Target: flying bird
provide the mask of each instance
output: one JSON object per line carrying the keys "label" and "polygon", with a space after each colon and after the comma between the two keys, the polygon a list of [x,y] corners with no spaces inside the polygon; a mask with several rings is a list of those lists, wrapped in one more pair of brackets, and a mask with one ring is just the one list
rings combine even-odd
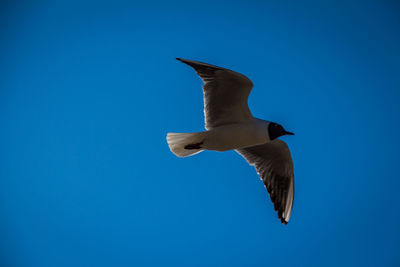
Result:
{"label": "flying bird", "polygon": [[295,135],[285,130],[280,124],[256,118],[251,113],[247,104],[249,95],[253,86],[252,82],[244,75],[231,70],[192,60],[178,58],[176,59],[192,67],[203,81],[205,125],[206,131],[190,133],[167,133],[167,141],[170,149],[177,157],[185,157],[197,154],[205,150],[225,151],[234,150],[244,157],[249,164],[255,167],[267,190],[282,223],[287,224],[290,218],[294,199],[294,173],[293,164],[289,148],[285,142],[277,138],[284,135]]}

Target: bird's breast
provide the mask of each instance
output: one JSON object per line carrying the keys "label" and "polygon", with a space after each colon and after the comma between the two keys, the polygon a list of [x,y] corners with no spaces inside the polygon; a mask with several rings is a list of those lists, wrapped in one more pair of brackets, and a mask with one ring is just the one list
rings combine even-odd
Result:
{"label": "bird's breast", "polygon": [[230,150],[262,144],[267,142],[271,140],[269,140],[266,127],[264,125],[257,123],[249,122],[247,123],[235,124],[220,126],[207,131],[207,136],[204,143],[203,147],[210,150],[223,151]]}

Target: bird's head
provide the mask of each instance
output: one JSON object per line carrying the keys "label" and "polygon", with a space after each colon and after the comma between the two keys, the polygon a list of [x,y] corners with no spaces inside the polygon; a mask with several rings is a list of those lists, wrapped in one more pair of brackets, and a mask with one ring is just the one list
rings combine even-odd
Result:
{"label": "bird's head", "polygon": [[294,135],[294,133],[286,131],[281,125],[273,122],[270,122],[268,126],[268,133],[271,141],[281,136],[286,135]]}

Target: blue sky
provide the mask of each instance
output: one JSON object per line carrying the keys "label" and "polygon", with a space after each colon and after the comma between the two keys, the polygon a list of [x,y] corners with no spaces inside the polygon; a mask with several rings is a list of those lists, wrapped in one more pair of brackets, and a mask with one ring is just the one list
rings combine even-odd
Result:
{"label": "blue sky", "polygon": [[[13,2],[5,0],[1,5],[0,32],[0,256],[1,266],[352,266],[396,266],[400,264],[399,165],[400,69],[400,5],[394,1],[243,1],[208,2],[60,1]],[[290,146],[294,160],[296,193],[292,218],[287,226],[280,225],[266,191],[254,170],[235,152],[206,152],[184,159],[177,158],[169,151],[165,138],[167,132],[202,131],[204,126],[201,81],[190,67],[176,61],[175,57],[194,59],[232,69],[247,75],[255,85],[249,99],[250,108],[255,116],[280,123],[296,136],[282,137]]]}

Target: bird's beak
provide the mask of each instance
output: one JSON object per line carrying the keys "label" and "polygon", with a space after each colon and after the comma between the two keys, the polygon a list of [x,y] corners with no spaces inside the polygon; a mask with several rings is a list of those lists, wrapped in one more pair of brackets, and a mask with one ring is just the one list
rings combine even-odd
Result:
{"label": "bird's beak", "polygon": [[288,135],[294,135],[294,133],[286,131],[285,130],[285,134]]}

